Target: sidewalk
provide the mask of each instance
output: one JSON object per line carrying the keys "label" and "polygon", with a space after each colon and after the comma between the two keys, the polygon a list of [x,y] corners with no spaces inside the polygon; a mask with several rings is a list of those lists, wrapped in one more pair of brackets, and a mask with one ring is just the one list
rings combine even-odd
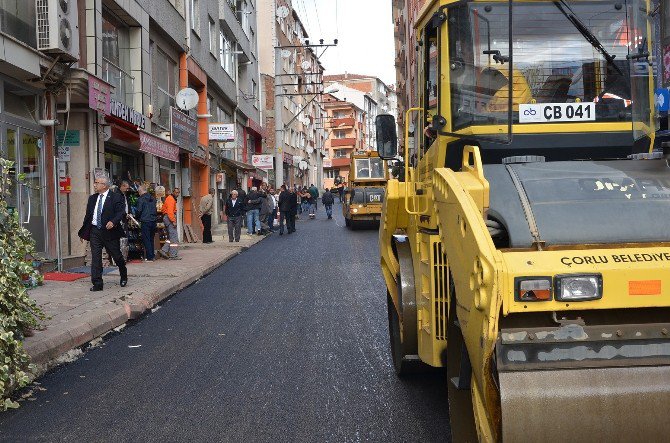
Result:
{"label": "sidewalk", "polygon": [[155,262],[128,263],[128,285],[124,288],[120,287],[118,270],[104,275],[104,292],[90,292],[90,276],[71,282],[45,281],[43,286],[30,290],[29,294],[42,307],[49,319],[44,322],[45,329],[34,332],[34,336],[25,338],[24,347],[35,365],[45,365],[72,349],[81,346],[153,308],[156,304],[211,272],[219,266],[265,237],[259,236],[250,237],[243,233],[240,243],[229,243],[226,233],[226,224],[213,227],[214,244],[182,244],[179,254],[183,259],[178,261],[161,260],[158,256]]}

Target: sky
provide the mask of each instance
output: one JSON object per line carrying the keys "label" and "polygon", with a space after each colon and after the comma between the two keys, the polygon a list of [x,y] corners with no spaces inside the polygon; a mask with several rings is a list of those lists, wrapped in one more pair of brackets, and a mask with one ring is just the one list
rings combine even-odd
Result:
{"label": "sky", "polygon": [[339,45],[327,49],[321,59],[326,75],[343,74],[344,72],[377,76],[388,85],[395,84],[393,20],[392,19],[392,0],[292,0],[293,7],[297,12],[310,37],[311,43],[323,38],[325,42],[332,42],[337,37]]}

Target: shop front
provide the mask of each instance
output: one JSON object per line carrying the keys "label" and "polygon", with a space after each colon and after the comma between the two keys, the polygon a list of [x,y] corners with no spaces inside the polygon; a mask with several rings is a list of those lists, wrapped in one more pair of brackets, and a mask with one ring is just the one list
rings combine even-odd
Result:
{"label": "shop front", "polygon": [[122,180],[128,180],[131,184],[135,181],[151,181],[152,177],[146,177],[145,155],[140,151],[140,131],[147,131],[148,118],[132,108],[111,98],[109,112],[105,117],[106,123],[109,127],[104,145],[104,167],[113,183],[118,186]]}
{"label": "shop front", "polygon": [[48,239],[46,218],[47,210],[47,161],[54,162],[45,155],[45,130],[38,123],[37,109],[41,109],[42,97],[37,91],[29,90],[0,79],[0,89],[2,93],[2,113],[0,113],[0,155],[15,163],[10,172],[11,179],[10,194],[7,201],[9,209],[18,213],[19,219],[25,228],[29,230],[35,240],[37,252],[47,252]]}

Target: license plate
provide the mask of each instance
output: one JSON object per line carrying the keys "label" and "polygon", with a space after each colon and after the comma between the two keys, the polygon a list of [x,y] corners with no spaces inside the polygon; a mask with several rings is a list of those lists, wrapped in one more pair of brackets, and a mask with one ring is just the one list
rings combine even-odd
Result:
{"label": "license plate", "polygon": [[519,104],[519,123],[538,123],[571,122],[595,121],[595,103],[554,103],[532,104]]}

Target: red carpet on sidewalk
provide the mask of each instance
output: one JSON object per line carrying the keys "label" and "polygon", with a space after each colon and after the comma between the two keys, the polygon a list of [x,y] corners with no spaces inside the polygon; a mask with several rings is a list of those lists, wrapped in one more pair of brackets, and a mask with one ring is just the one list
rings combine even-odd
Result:
{"label": "red carpet on sidewalk", "polygon": [[56,272],[48,272],[43,275],[45,281],[49,280],[52,281],[62,281],[69,282],[77,280],[89,276],[89,274],[81,273]]}

